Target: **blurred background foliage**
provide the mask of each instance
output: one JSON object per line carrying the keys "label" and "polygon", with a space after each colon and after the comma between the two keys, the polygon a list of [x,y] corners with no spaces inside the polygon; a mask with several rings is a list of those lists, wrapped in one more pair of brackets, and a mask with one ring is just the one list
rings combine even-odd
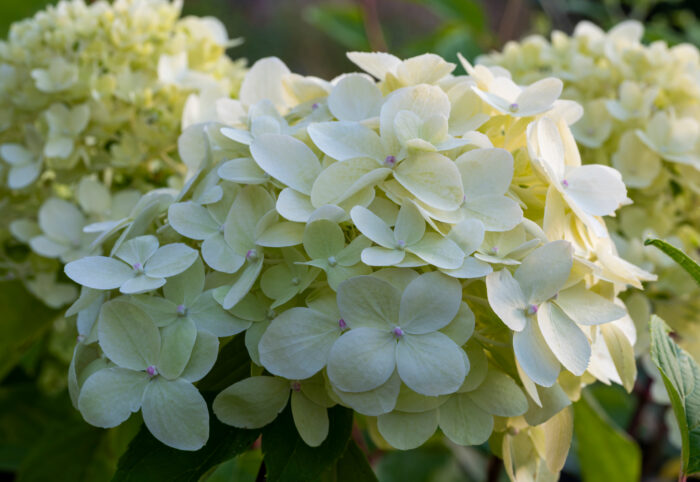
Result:
{"label": "blurred background foliage", "polygon": [[[471,59],[484,52],[500,48],[508,41],[534,33],[547,34],[554,28],[570,33],[577,22],[586,18],[606,29],[629,17],[645,22],[647,41],[662,39],[672,44],[684,42],[700,45],[700,0],[674,0],[666,2],[651,0],[228,0],[185,0],[184,13],[216,16],[226,24],[231,37],[242,37],[246,42],[229,52],[233,58],[245,57],[251,63],[264,56],[279,56],[296,72],[331,78],[343,72],[356,70],[343,54],[349,50],[386,50],[405,58],[432,50],[454,62],[458,51]],[[36,306],[36,330],[19,320],[11,321],[14,303],[11,292],[0,297],[4,320],[20,331],[0,342],[0,352],[19,345],[15,340],[22,339],[22,353],[12,354],[14,369],[0,366],[0,480],[39,481],[106,481],[140,422],[137,417],[120,428],[104,431],[87,426],[72,408],[65,392],[65,372],[75,330],[65,326],[66,340],[49,339],[44,333],[57,314]],[[594,385],[586,389],[581,401],[574,406],[577,422],[574,442],[561,481],[641,480],[670,480],[678,474],[677,450],[668,442],[667,408],[650,403],[651,379],[641,371],[633,393],[629,395],[619,386]],[[366,449],[381,482],[408,482],[495,481],[507,479],[500,463],[485,447],[465,448],[452,445],[438,438],[418,450],[385,453],[373,444],[370,436],[357,432],[356,441]],[[262,456],[258,448],[219,466],[204,477],[211,481],[255,481]],[[0,0],[0,36],[6,37],[11,24],[54,2],[50,0]],[[65,340],[66,347],[55,346]]]}

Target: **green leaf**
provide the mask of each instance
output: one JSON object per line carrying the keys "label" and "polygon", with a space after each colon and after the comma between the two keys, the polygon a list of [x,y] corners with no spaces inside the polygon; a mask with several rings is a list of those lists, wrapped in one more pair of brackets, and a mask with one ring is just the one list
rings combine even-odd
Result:
{"label": "green leaf", "polygon": [[0,283],[0,305],[3,309],[0,325],[0,380],[8,373],[38,338],[48,330],[52,322],[59,312],[48,308],[29,293],[24,287],[20,281],[10,281]]}
{"label": "green leaf", "polygon": [[223,424],[214,417],[210,417],[210,436],[205,446],[199,450],[191,452],[185,452],[166,446],[154,438],[144,425],[132,441],[120,460],[112,482],[126,481],[131,482],[150,482],[156,480],[166,480],[171,482],[182,481],[196,482],[205,473],[214,466],[234,457],[248,449],[259,436],[259,430],[245,430],[233,428]]}
{"label": "green leaf", "polygon": [[224,346],[221,350],[214,366],[209,372],[197,385],[201,391],[209,391],[218,392],[226,388],[236,382],[250,375],[250,359],[245,344],[245,339],[243,334],[235,337]]}
{"label": "green leaf", "polygon": [[328,409],[330,424],[328,437],[320,446],[313,448],[305,444],[299,435],[293,421],[289,405],[277,418],[274,422],[263,429],[262,448],[267,471],[267,482],[306,482],[316,480],[334,464],[345,452],[351,433],[353,421],[353,410],[338,406]]}
{"label": "green leaf", "polygon": [[672,407],[680,429],[682,442],[681,457],[681,473],[687,475],[695,473],[700,471],[700,368],[688,353],[675,344],[668,335],[669,329],[665,322],[655,314],[650,321],[651,337],[651,357],[660,372],[671,402]]}
{"label": "green leaf", "polygon": [[374,482],[378,481],[377,477],[373,471],[367,458],[354,440],[350,440],[344,452],[338,460],[335,466],[330,472],[326,474],[327,479],[336,482]]}
{"label": "green leaf", "polygon": [[666,242],[660,239],[647,239],[644,244],[647,245],[653,245],[662,251],[670,257],[695,279],[695,281],[700,285],[700,265],[682,251]]}
{"label": "green leaf", "polygon": [[50,480],[60,482],[72,482],[108,480],[116,468],[117,460],[138,428],[138,417],[116,428],[109,430],[98,429],[85,423],[73,407],[67,394],[63,392],[56,396],[48,396],[40,392],[33,383],[23,383],[0,387],[0,471],[16,471],[17,480],[27,482]]}
{"label": "green leaf", "polygon": [[307,7],[303,12],[304,20],[326,34],[341,45],[349,50],[354,50],[367,51],[370,47],[365,32],[361,7],[352,4],[344,5],[322,5]]}
{"label": "green leaf", "polygon": [[618,482],[635,482],[640,480],[641,474],[641,451],[636,442],[611,422],[599,407],[595,399],[584,391],[584,396],[574,404],[574,428],[577,441],[576,445],[583,482],[593,482],[603,480],[614,480]]}

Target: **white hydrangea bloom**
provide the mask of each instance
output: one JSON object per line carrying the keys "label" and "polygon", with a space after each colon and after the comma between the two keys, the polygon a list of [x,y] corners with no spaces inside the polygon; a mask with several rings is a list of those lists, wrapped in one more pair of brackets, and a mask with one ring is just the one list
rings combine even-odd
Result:
{"label": "white hydrangea bloom", "polygon": [[[85,287],[73,308],[83,333],[70,376],[73,396],[84,408],[102,402],[90,385],[78,383],[92,370],[130,369],[141,380],[151,367],[163,376],[163,385],[183,379],[200,336],[231,337],[253,364],[251,375],[220,391],[213,404],[214,414],[227,425],[255,429],[271,423],[288,404],[301,438],[311,447],[321,444],[329,432],[328,408],[338,403],[373,419],[379,435],[394,447],[407,450],[423,443],[439,428],[457,444],[480,444],[509,425],[534,430],[560,416],[581,387],[595,378],[629,385],[629,374],[620,372],[634,340],[623,328],[627,312],[617,299],[628,284],[639,286],[648,273],[617,257],[603,220],[626,201],[626,190],[614,168],[583,165],[569,125],[582,116],[579,104],[557,100],[562,85],[556,80],[533,86],[515,86],[505,70],[468,66],[469,75],[452,75],[454,65],[430,54],[403,61],[385,53],[349,53],[350,59],[367,72],[346,74],[330,82],[294,74],[278,59],[258,60],[244,80],[240,99],[221,98],[179,137],[179,153],[189,171],[178,195],[156,190],[146,195],[124,216],[93,228],[100,233],[93,246],[111,245],[111,257],[87,257],[67,265],[66,273]],[[101,327],[112,303],[126,304],[160,334],[159,354],[129,368]],[[624,350],[607,353],[598,340],[608,337]],[[149,427],[161,441],[173,445],[168,434],[152,423]],[[163,64],[169,75],[182,80],[181,65]],[[126,403],[120,421],[140,405]],[[501,104],[519,102],[517,115]],[[17,232],[33,233],[31,226],[17,225]],[[590,185],[598,174],[605,183]],[[167,264],[159,253],[168,249]]]}

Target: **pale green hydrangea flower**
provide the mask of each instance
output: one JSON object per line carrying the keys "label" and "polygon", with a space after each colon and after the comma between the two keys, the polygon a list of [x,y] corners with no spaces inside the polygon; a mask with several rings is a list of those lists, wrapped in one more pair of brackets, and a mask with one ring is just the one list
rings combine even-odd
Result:
{"label": "pale green hydrangea flower", "polygon": [[[469,75],[452,74],[456,66],[430,53],[403,61],[382,53],[350,53],[349,58],[367,73],[346,74],[329,82],[292,73],[279,59],[260,59],[245,76],[239,100],[199,94],[177,145],[189,173],[178,195],[155,191],[145,195],[128,216],[93,230],[100,233],[92,247],[110,247],[110,257],[85,257],[66,266],[67,275],[85,286],[70,312],[78,315],[82,335],[70,373],[71,394],[90,423],[106,424],[92,410],[106,401],[91,386],[117,369],[149,384],[150,368],[162,389],[184,398],[192,380],[187,373],[200,336],[218,337],[251,365],[250,375],[221,390],[213,402],[213,413],[227,425],[256,429],[271,423],[288,404],[301,438],[311,447],[323,443],[329,431],[328,408],[339,403],[368,418],[379,441],[401,449],[417,448],[439,429],[456,444],[479,444],[516,425],[525,433],[571,433],[568,405],[594,379],[629,385],[635,376],[625,369],[633,359],[634,325],[617,296],[629,285],[638,286],[651,275],[618,257],[603,220],[628,201],[618,171],[606,166],[582,166],[570,125],[582,115],[580,105],[558,100],[562,83],[553,79],[530,86],[515,85],[505,70],[465,64]],[[127,366],[106,332],[112,304],[125,305],[151,332],[160,335],[160,349],[143,347],[149,358]],[[192,446],[175,445],[170,434],[151,419],[146,425],[162,442],[179,448],[194,449],[202,417],[192,397],[190,421],[181,437]],[[120,420],[142,407],[144,418],[154,415],[154,399],[137,384],[137,394],[120,408]],[[177,82],[187,82],[174,59],[163,65]],[[547,469],[552,474],[561,469],[558,458]],[[164,421],[173,414],[170,406],[162,409]],[[564,436],[551,437],[568,447]],[[172,250],[164,260],[160,250]]]}
{"label": "pale green hydrangea flower", "polygon": [[[236,96],[244,70],[240,62],[232,62],[224,51],[234,44],[219,21],[213,18],[181,17],[182,0],[126,0],[87,2],[80,0],[65,0],[13,25],[7,38],[0,42],[0,111],[4,112],[0,128],[0,197],[8,201],[0,207],[5,222],[0,231],[0,256],[3,277],[19,278],[29,286],[52,275],[59,284],[54,265],[41,258],[55,258],[65,263],[88,254],[99,254],[93,241],[128,215],[141,193],[163,186],[181,187],[186,172],[175,147],[181,129],[183,112],[199,93],[216,91],[218,96]],[[24,257],[10,256],[11,247],[18,241],[29,246],[30,253]],[[53,306],[58,299],[73,301],[29,288]],[[38,222],[39,232],[28,233],[24,228]]]}
{"label": "pale green hydrangea flower", "polygon": [[[694,285],[677,266],[669,265],[668,258],[643,245],[644,238],[659,237],[670,240],[689,253],[696,253],[700,242],[700,218],[697,211],[700,173],[700,51],[689,43],[671,46],[662,41],[642,44],[643,26],[636,21],[625,21],[606,32],[588,22],[581,22],[570,36],[555,30],[549,40],[539,36],[528,37],[519,42],[509,42],[502,51],[480,57],[477,69],[493,69],[516,82],[530,83],[554,75],[563,81],[562,97],[578,102],[583,106],[583,116],[571,128],[575,140],[582,146],[580,159],[586,164],[607,164],[620,172],[615,174],[601,166],[589,167],[594,175],[583,187],[587,199],[575,199],[579,194],[560,187],[564,180],[571,185],[570,172],[577,178],[576,169],[584,169],[576,158],[552,152],[553,158],[541,151],[539,156],[549,165],[549,175],[560,179],[559,185],[553,184],[574,210],[611,214],[611,210],[617,207],[613,200],[627,202],[606,193],[621,178],[629,189],[629,196],[635,205],[619,210],[618,221],[607,219],[617,246],[624,258],[659,275],[659,282],[649,285],[648,293],[655,311],[675,323],[674,328],[693,353],[700,354],[697,348],[697,305],[700,291],[687,292],[687,287]],[[538,126],[530,128],[530,135],[543,136],[545,130],[541,120]],[[593,201],[596,194],[610,206]],[[554,160],[558,167],[545,160]]]}

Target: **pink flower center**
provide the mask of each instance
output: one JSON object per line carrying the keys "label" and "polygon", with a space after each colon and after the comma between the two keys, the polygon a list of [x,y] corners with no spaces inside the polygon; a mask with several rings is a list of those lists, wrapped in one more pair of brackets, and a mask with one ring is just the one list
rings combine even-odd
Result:
{"label": "pink flower center", "polygon": [[509,108],[510,112],[516,112],[519,110],[519,106],[517,103],[513,103],[509,105]]}
{"label": "pink flower center", "polygon": [[386,157],[384,163],[386,166],[391,167],[395,166],[396,162],[396,157],[392,155],[390,155]]}
{"label": "pink flower center", "polygon": [[258,255],[256,249],[251,249],[247,251],[246,256],[245,256],[248,261],[256,261],[258,257]]}
{"label": "pink flower center", "polygon": [[527,307],[527,312],[529,315],[533,315],[537,313],[538,311],[538,306],[533,304],[532,304]]}
{"label": "pink flower center", "polygon": [[187,310],[184,304],[181,304],[177,306],[177,313],[179,316],[183,316],[186,314]]}
{"label": "pink flower center", "polygon": [[291,383],[291,388],[293,391],[298,392],[301,390],[301,386],[299,382],[296,381]]}
{"label": "pink flower center", "polygon": [[347,329],[347,324],[344,319],[343,320],[342,318],[338,320],[338,324],[341,330],[342,331],[346,329]]}
{"label": "pink flower center", "polygon": [[147,372],[149,376],[153,377],[154,376],[158,373],[155,366],[151,365],[152,366],[147,367],[146,372]]}
{"label": "pink flower center", "polygon": [[392,330],[393,335],[397,338],[402,338],[404,335],[404,331],[398,326]]}
{"label": "pink flower center", "polygon": [[135,271],[139,272],[143,271],[143,267],[142,264],[137,262],[138,263],[134,263],[133,266],[132,266]]}
{"label": "pink flower center", "polygon": [[564,178],[561,182],[562,186],[566,188],[569,187],[569,182],[565,179]]}

